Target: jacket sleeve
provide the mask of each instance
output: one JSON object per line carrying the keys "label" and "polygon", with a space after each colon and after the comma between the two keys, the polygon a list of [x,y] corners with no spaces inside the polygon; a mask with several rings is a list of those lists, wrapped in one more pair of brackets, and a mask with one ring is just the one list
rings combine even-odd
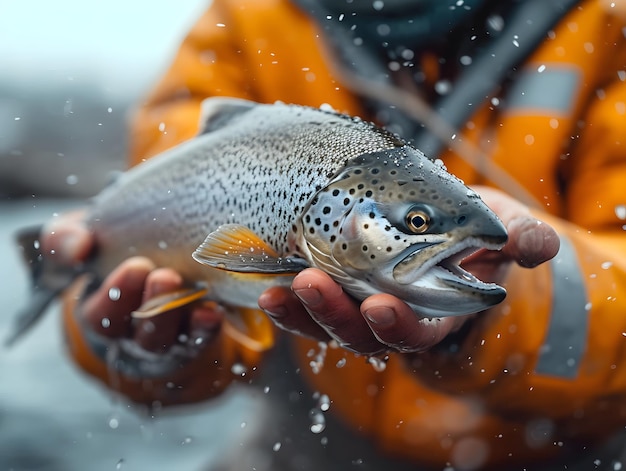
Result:
{"label": "jacket sleeve", "polygon": [[535,216],[555,227],[561,238],[561,249],[555,260],[531,270],[514,266],[506,282],[508,294],[505,302],[475,319],[466,337],[452,348],[436,350],[420,357],[412,366],[419,378],[431,386],[447,393],[479,395],[485,399],[487,408],[501,416],[523,415],[547,417],[568,423],[569,430],[576,434],[581,427],[585,434],[603,433],[623,422],[626,414],[623,406],[626,388],[626,242],[626,83],[618,72],[589,103],[580,123],[582,127],[563,169],[562,197],[564,204],[562,218],[538,211]]}

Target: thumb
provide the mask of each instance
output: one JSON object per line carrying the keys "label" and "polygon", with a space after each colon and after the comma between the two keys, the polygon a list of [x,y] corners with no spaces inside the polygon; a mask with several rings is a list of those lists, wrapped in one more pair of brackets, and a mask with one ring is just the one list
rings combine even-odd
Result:
{"label": "thumb", "polygon": [[523,267],[530,268],[534,267],[551,259],[557,254],[560,246],[560,241],[557,233],[551,226],[537,219],[530,215],[524,215],[512,219],[507,226],[509,237],[509,243],[503,248],[503,252]]}

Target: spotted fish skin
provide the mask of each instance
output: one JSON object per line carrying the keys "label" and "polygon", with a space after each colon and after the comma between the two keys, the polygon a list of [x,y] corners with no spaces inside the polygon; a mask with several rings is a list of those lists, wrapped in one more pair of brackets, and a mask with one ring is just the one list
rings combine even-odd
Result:
{"label": "spotted fish skin", "polygon": [[[191,254],[210,232],[225,224],[244,224],[282,254],[290,250],[287,240],[293,224],[309,201],[347,161],[362,154],[405,145],[394,135],[381,130],[368,123],[329,111],[292,105],[258,105],[244,100],[208,99],[209,109],[205,112],[206,132],[122,174],[118,180],[94,199],[89,220],[100,250],[98,271],[105,275],[122,260],[132,255],[144,255],[153,259],[158,265],[171,266],[190,279],[206,276],[206,269],[191,259]],[[211,125],[212,120],[219,122],[217,127]]]}
{"label": "spotted fish skin", "polygon": [[[480,247],[498,249],[506,240],[506,233],[500,221],[486,207],[478,195],[444,170],[442,166],[425,158],[418,150],[406,146],[363,155],[354,159],[315,196],[305,210],[297,250],[304,251],[313,264],[324,269],[343,285],[345,289],[359,299],[378,293],[392,293],[402,298],[421,315],[433,317],[465,314],[479,311],[504,299],[505,292],[495,284],[484,284],[456,265],[462,258]],[[407,217],[411,214],[425,215],[430,225],[417,233],[409,226]],[[436,265],[447,260],[448,264]]]}
{"label": "spotted fish skin", "polygon": [[[256,306],[256,297],[269,286],[289,283],[289,278],[276,276],[268,265],[258,267],[258,274],[268,275],[253,290],[224,273],[255,270],[254,264],[241,268],[242,256],[229,262],[230,250],[216,249],[206,234],[215,234],[219,228],[245,226],[281,259],[300,260],[301,264],[289,264],[296,271],[306,265],[322,268],[359,300],[378,291],[391,293],[405,300],[422,316],[460,315],[481,310],[500,302],[506,293],[501,287],[481,282],[459,268],[460,257],[481,248],[501,248],[507,234],[497,217],[464,184],[396,136],[369,123],[330,111],[285,104],[262,105],[240,100],[208,99],[201,135],[130,170],[94,200],[89,221],[100,250],[94,268],[103,277],[128,256],[145,255],[158,265],[176,268],[188,282],[204,281],[214,288],[210,296],[226,304]],[[407,225],[407,215],[416,213],[428,218],[427,231],[415,235]]]}

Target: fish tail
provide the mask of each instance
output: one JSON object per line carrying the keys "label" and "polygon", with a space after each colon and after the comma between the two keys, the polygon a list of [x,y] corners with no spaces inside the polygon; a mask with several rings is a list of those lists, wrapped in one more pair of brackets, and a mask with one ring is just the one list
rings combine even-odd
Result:
{"label": "fish tail", "polygon": [[5,347],[10,347],[29,330],[33,327],[45,312],[50,303],[64,291],[84,270],[79,268],[62,266],[43,256],[39,243],[42,225],[23,228],[16,235],[16,240],[23,260],[29,269],[31,282],[31,294],[26,305],[17,312],[8,336],[4,340]]}

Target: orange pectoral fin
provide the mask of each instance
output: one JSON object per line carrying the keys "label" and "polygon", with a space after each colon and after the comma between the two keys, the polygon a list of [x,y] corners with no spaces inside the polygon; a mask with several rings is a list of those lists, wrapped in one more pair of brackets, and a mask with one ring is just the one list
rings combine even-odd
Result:
{"label": "orange pectoral fin", "polygon": [[237,224],[227,224],[221,226],[216,230],[208,235],[205,240],[192,255],[197,262],[211,267],[235,272],[277,274],[296,273],[304,269],[307,265],[304,260],[297,258],[281,258],[276,251],[255,233],[245,226]]}
{"label": "orange pectoral fin", "polygon": [[179,290],[154,297],[143,304],[136,310],[131,313],[133,318],[142,319],[150,318],[189,304],[204,297],[208,292],[208,288],[195,288],[191,289],[185,289]]}
{"label": "orange pectoral fin", "polygon": [[231,315],[227,316],[227,321],[223,324],[224,333],[251,351],[260,353],[268,350],[275,345],[275,336],[274,327],[271,321],[263,311],[257,309],[239,308]]}

